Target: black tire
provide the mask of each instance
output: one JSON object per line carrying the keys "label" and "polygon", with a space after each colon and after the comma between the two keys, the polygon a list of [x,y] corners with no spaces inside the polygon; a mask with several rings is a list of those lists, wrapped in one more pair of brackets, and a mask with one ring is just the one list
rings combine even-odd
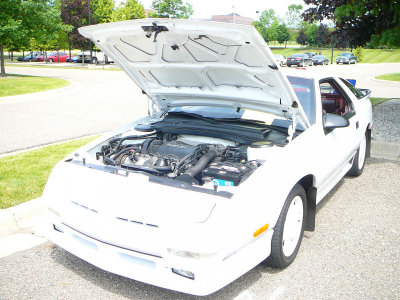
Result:
{"label": "black tire", "polygon": [[48,62],[53,63],[54,62],[53,59],[50,58],[48,61]]}
{"label": "black tire", "polygon": [[299,67],[304,67],[304,62],[301,62],[299,65]]}
{"label": "black tire", "polygon": [[98,61],[96,57],[92,58],[92,64],[97,64]]}
{"label": "black tire", "polygon": [[362,173],[364,168],[367,155],[367,150],[368,146],[367,145],[369,141],[368,140],[368,136],[366,132],[354,157],[351,169],[348,171],[347,175],[354,177],[360,176]]}
{"label": "black tire", "polygon": [[[271,245],[271,252],[270,256],[267,260],[267,264],[272,267],[281,269],[286,267],[290,265],[294,260],[298,252],[302,239],[304,231],[306,218],[307,205],[306,194],[303,187],[297,183],[291,191],[288,196],[286,200],[277,222],[275,226],[274,231],[272,238]],[[284,250],[284,242],[283,238],[285,222],[288,214],[289,208],[294,200],[298,196],[301,198],[303,209],[303,216],[300,233],[299,232],[297,244],[294,249],[289,256],[285,255]]]}

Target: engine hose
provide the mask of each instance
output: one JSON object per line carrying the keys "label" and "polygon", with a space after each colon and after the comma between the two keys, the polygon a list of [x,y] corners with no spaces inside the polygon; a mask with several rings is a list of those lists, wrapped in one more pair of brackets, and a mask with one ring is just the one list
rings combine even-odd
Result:
{"label": "engine hose", "polygon": [[149,133],[151,134],[139,135],[141,136],[134,135],[128,136],[121,138],[120,139],[116,147],[114,148],[117,149],[118,149],[122,143],[123,141],[128,140],[140,139],[150,137],[155,135],[157,133]]}
{"label": "engine hose", "polygon": [[115,166],[116,164],[116,162],[112,159],[106,156],[103,156],[103,162],[107,165],[111,165]]}
{"label": "engine hose", "polygon": [[113,160],[116,161],[118,157],[124,153],[133,149],[137,149],[137,146],[132,146],[127,148],[126,148],[118,152],[114,155]]}
{"label": "engine hose", "polygon": [[188,183],[194,184],[198,184],[198,182],[195,178],[202,170],[206,168],[211,161],[214,160],[217,155],[217,152],[213,150],[210,150],[204,154],[195,165],[190,168],[182,175],[176,178],[179,180],[184,181]]}

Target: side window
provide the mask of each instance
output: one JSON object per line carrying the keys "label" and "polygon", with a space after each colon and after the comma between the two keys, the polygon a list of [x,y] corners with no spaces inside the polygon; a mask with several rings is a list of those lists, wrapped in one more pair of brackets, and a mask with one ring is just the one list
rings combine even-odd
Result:
{"label": "side window", "polygon": [[336,84],[334,80],[325,80],[320,82],[321,99],[322,101],[323,114],[330,113],[340,115],[345,115],[350,112],[354,110],[351,102],[345,95],[342,91]]}
{"label": "side window", "polygon": [[340,79],[350,90],[358,99],[360,99],[364,97],[363,93],[358,89],[354,86],[348,81],[344,79],[340,78]]}

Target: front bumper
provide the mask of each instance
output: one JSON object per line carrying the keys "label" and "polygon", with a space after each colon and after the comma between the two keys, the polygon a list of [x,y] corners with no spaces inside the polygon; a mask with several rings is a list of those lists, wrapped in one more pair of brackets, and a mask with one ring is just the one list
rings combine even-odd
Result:
{"label": "front bumper", "polygon": [[[51,215],[47,236],[53,242],[69,252],[94,265],[104,270],[129,278],[153,285],[185,293],[202,296],[210,294],[222,288],[256,266],[269,255],[273,230],[267,231],[247,244],[226,254],[218,254],[212,257],[201,259],[184,258],[169,254],[165,251],[160,255],[140,252],[106,243],[79,232],[64,224],[59,217]],[[187,271],[194,273],[194,279],[187,278],[173,272],[172,268]]]}

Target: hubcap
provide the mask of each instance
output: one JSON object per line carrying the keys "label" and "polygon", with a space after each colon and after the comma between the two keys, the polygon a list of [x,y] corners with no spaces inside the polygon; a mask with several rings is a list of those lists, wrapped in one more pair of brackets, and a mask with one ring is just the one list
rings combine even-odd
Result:
{"label": "hubcap", "polygon": [[366,139],[365,134],[361,142],[359,149],[358,164],[358,168],[361,169],[362,169],[365,161],[366,147]]}
{"label": "hubcap", "polygon": [[299,240],[303,222],[303,205],[302,200],[300,196],[293,197],[293,199],[289,207],[284,225],[282,243],[282,249],[285,256],[288,257],[292,255],[296,247]]}

